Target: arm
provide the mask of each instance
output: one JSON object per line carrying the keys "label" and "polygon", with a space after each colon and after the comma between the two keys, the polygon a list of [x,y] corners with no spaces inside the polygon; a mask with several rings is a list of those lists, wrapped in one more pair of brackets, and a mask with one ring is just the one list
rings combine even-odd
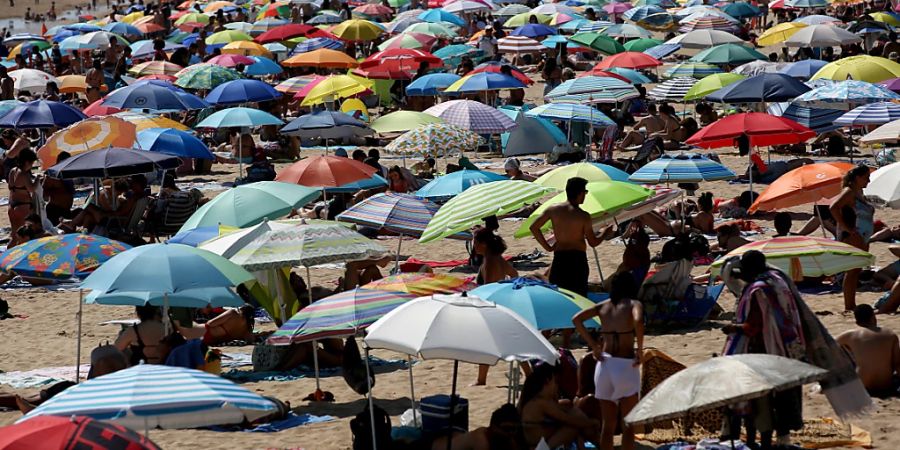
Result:
{"label": "arm", "polygon": [[134,339],[134,331],[133,327],[129,327],[122,332],[117,338],[114,344],[118,350],[123,351],[127,349],[130,345]]}
{"label": "arm", "polygon": [[572,321],[578,334],[584,339],[596,359],[601,360],[600,357],[602,350],[597,342],[593,338],[584,325],[584,322],[591,319],[596,316],[599,316],[599,305],[582,310],[573,317]]}
{"label": "arm", "polygon": [[545,405],[542,401],[542,411],[546,417],[547,416],[561,423],[569,425],[578,428],[585,428],[598,426],[597,421],[587,418],[587,416],[581,415],[571,414],[561,409],[558,403],[549,401]]}
{"label": "arm", "polygon": [[591,247],[596,247],[602,243],[603,239],[597,236],[594,231],[592,227],[592,221],[589,214],[585,213],[583,219],[584,231],[584,235],[587,242]]}
{"label": "arm", "polygon": [[632,313],[634,322],[634,326],[636,343],[636,349],[634,365],[640,365],[643,352],[644,331],[643,312],[643,306],[641,302],[632,300]]}
{"label": "arm", "polygon": [[852,199],[852,190],[845,188],[834,202],[830,205],[829,209],[832,217],[840,229],[850,232],[851,234],[855,232],[855,227],[848,227],[844,221],[841,209],[849,204]]}
{"label": "arm", "polygon": [[550,214],[551,208],[546,209],[529,228],[533,236],[545,251],[549,252],[553,252],[555,248],[548,243],[541,230],[543,226],[551,218]]}
{"label": "arm", "polygon": [[518,272],[513,266],[513,265],[504,259],[503,261],[505,262],[504,271],[505,271],[504,275],[510,278],[516,278],[519,276]]}

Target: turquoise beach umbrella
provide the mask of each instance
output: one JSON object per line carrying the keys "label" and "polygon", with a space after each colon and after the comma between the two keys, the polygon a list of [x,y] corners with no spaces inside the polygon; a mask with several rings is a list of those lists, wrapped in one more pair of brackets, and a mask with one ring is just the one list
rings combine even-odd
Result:
{"label": "turquoise beach umbrella", "polygon": [[266,219],[277,219],[287,215],[294,209],[300,208],[319,196],[322,190],[293,184],[271,181],[266,181],[242,185],[218,195],[202,206],[185,222],[180,231],[185,231],[199,227],[223,225],[241,227],[245,227],[257,224]]}
{"label": "turquoise beach umbrella", "polygon": [[196,125],[196,128],[225,128],[248,127],[257,127],[267,125],[284,125],[281,120],[267,112],[251,108],[241,107],[237,107],[219,111],[209,116],[200,123]]}

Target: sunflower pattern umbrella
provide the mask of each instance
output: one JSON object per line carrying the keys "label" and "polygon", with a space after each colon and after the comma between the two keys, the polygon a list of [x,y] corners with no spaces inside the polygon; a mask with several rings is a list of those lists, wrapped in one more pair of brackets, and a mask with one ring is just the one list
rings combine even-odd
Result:
{"label": "sunflower pattern umbrella", "polygon": [[111,147],[131,148],[136,138],[136,125],[116,116],[106,116],[86,119],[57,132],[50,136],[45,145],[40,148],[37,153],[44,170],[56,164],[58,156],[61,152],[66,152],[73,156],[89,151]]}
{"label": "sunflower pattern umbrella", "polygon": [[130,248],[128,245],[104,237],[85,234],[64,234],[66,235],[51,236],[29,241],[0,254],[0,270],[21,276],[51,279],[67,279],[86,276],[110,258]]}
{"label": "sunflower pattern umbrella", "polygon": [[481,142],[480,136],[472,132],[453,125],[442,123],[433,123],[424,125],[403,134],[386,146],[385,150],[389,152],[402,153],[452,154],[475,150]]}

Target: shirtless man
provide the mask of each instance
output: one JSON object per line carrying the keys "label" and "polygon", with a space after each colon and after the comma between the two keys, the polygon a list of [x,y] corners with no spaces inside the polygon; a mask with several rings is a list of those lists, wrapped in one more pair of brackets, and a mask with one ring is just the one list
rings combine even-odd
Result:
{"label": "shirtless man", "polygon": [[100,59],[94,59],[92,68],[87,73],[85,79],[87,85],[87,89],[86,93],[88,104],[91,104],[100,99],[100,90],[104,80],[104,76]]}
{"label": "shirtless man", "polygon": [[[594,374],[595,391],[593,396],[600,401],[602,424],[600,443],[600,450],[613,450],[613,436],[617,425],[618,417],[625,417],[637,403],[641,385],[641,380],[639,367],[643,350],[643,308],[641,303],[635,300],[639,286],[630,273],[621,273],[614,276],[611,283],[610,300],[580,312],[572,318],[576,329],[586,341],[597,363]],[[622,423],[622,450],[634,450],[634,429]],[[596,341],[584,326],[584,322],[598,316],[601,323],[600,342]]]}
{"label": "shirtless man", "polygon": [[648,111],[649,115],[638,121],[633,127],[632,131],[628,132],[623,140],[617,146],[619,151],[624,151],[629,147],[641,145],[647,137],[654,136],[667,131],[666,121],[659,115],[656,105],[652,103],[648,105]]}
{"label": "shirtless man", "polygon": [[109,39],[109,46],[106,50],[104,54],[104,65],[106,68],[111,70],[114,69],[118,61],[119,55],[119,46],[117,38],[112,35]]}
{"label": "shirtless man", "polygon": [[878,327],[876,318],[873,308],[869,305],[863,304],[857,306],[854,311],[855,320],[859,328],[847,331],[839,335],[835,340],[851,354],[857,366],[857,373],[870,394],[877,397],[897,396],[900,385],[900,341],[894,332]]}
{"label": "shirtless man", "polygon": [[14,99],[14,81],[8,74],[6,66],[0,66],[0,100],[10,100]]}

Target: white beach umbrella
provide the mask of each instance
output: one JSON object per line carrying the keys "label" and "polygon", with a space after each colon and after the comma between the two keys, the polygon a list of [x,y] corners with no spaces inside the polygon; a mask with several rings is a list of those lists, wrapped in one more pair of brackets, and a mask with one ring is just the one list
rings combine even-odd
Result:
{"label": "white beach umbrella", "polygon": [[865,144],[886,143],[895,143],[900,141],[900,119],[884,124],[871,132],[863,136],[860,140],[860,142]]}
{"label": "white beach umbrella", "polygon": [[700,29],[688,32],[675,37],[666,42],[666,44],[678,44],[687,49],[703,49],[718,45],[730,43],[739,44],[745,44],[744,41],[732,34],[721,30],[705,29]]}
{"label": "white beach umbrella", "polygon": [[833,47],[862,42],[862,37],[856,34],[834,25],[821,24],[817,25],[812,25],[802,28],[789,37],[784,43],[787,47],[807,47],[811,48],[828,47]]}
{"label": "white beach umbrella", "polygon": [[895,209],[900,209],[900,162],[896,162],[880,168],[873,172],[870,176],[870,181],[868,185],[864,190],[864,196],[874,197],[884,202],[888,206]]}
{"label": "white beach umbrella", "polygon": [[13,79],[14,85],[14,90],[17,92],[26,91],[33,94],[40,94],[45,92],[47,83],[54,82],[59,86],[59,80],[54,76],[39,70],[27,68],[11,71],[7,74]]}

